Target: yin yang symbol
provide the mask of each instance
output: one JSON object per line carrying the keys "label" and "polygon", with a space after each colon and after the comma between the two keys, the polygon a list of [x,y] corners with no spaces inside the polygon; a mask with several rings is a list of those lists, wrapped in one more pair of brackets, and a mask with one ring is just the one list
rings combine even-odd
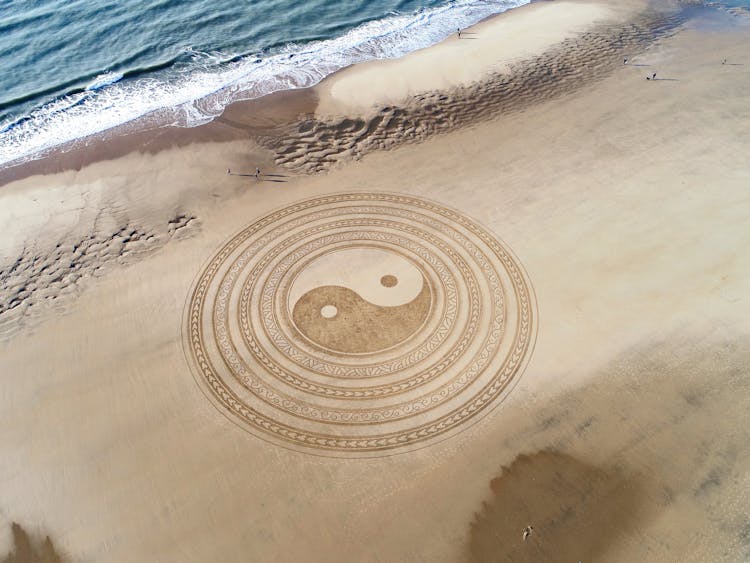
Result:
{"label": "yin yang symbol", "polygon": [[379,352],[403,342],[423,325],[429,314],[432,295],[428,284],[420,269],[402,256],[380,249],[363,247],[346,249],[326,254],[310,264],[299,275],[292,286],[289,299],[292,306],[291,316],[296,327],[303,336],[314,343],[333,352],[351,354]]}

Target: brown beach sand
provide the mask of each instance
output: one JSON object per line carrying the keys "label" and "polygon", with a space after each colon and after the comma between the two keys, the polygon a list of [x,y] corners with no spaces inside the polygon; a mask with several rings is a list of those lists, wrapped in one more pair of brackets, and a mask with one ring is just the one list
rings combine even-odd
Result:
{"label": "brown beach sand", "polygon": [[[750,105],[750,28],[731,16],[713,16],[698,23],[642,6],[558,1],[538,3],[476,26],[476,40],[451,40],[398,61],[374,63],[342,71],[313,90],[232,106],[219,121],[199,131],[166,131],[80,148],[58,159],[2,172],[0,259],[0,556],[8,560],[137,561],[740,561],[750,559],[750,317],[746,301],[750,291]],[[346,192],[395,192],[435,201],[477,221],[503,241],[523,263],[537,300],[536,345],[510,394],[487,416],[448,439],[410,452],[364,459],[320,456],[260,439],[222,415],[197,385],[183,347],[185,308],[198,275],[218,247],[259,218],[302,199]],[[226,174],[226,168],[250,173],[260,165],[264,180]]]}

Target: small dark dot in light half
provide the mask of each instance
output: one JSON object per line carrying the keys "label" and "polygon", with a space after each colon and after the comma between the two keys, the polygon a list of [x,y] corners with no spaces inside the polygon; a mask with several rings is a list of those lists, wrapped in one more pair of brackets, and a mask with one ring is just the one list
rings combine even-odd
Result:
{"label": "small dark dot in light half", "polygon": [[388,288],[396,286],[398,282],[398,280],[395,276],[391,275],[384,275],[380,280],[381,285]]}

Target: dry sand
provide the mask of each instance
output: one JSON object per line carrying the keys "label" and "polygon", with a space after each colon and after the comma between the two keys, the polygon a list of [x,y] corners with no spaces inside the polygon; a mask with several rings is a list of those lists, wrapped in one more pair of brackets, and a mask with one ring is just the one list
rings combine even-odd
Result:
{"label": "dry sand", "polygon": [[325,81],[318,89],[322,95],[316,110],[317,115],[354,115],[368,112],[382,103],[404,105],[412,95],[438,90],[444,91],[461,86],[471,85],[478,77],[493,72],[509,72],[511,63],[521,61],[532,55],[541,53],[561,42],[576,36],[581,29],[613,17],[616,11],[603,3],[569,2],[530,4],[486,21],[464,31],[461,39],[457,35],[433,47],[414,52],[400,59],[365,63],[348,68],[332,80]]}
{"label": "dry sand", "polygon": [[[514,19],[551,33],[514,52],[512,66],[487,54],[473,83],[464,71],[446,72],[443,50],[465,48],[455,39],[412,57],[415,81],[381,89],[393,76],[411,75],[407,59],[344,71],[296,100],[294,113],[309,113],[299,125],[281,110],[264,121],[236,106],[218,126],[256,135],[224,142],[200,142],[93,162],[78,170],[22,178],[0,188],[0,374],[4,380],[0,397],[0,554],[76,561],[738,561],[750,559],[750,314],[750,167],[749,28],[743,19],[719,14],[691,22],[639,10],[574,4],[580,21],[566,21],[564,37],[550,25],[569,4],[556,1],[483,23],[465,49],[475,53],[483,35],[512,27]],[[528,365],[498,408],[456,436],[418,450],[367,459],[316,456],[262,440],[229,419],[202,393],[183,350],[184,314],[196,278],[214,252],[234,234],[270,212],[304,199],[345,191],[403,193],[457,209],[502,239],[524,265],[537,300],[537,338]],[[369,74],[384,78],[372,92],[395,91],[402,100],[371,98],[355,112],[351,89]],[[438,92],[418,92],[425,85],[445,85],[444,76],[460,76],[462,86]],[[229,176],[225,169],[250,171],[259,165],[274,177]],[[645,81],[653,71],[665,80]],[[314,114],[318,97],[326,111]]]}

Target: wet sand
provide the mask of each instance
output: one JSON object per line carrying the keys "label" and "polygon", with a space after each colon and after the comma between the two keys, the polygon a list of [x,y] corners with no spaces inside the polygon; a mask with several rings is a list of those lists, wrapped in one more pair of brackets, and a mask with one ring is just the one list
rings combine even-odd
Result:
{"label": "wet sand", "polygon": [[[455,39],[407,58],[341,71],[315,89],[231,107],[220,121],[200,131],[158,133],[159,141],[117,141],[113,147],[95,145],[2,174],[0,223],[0,372],[5,383],[0,398],[0,556],[22,561],[25,553],[54,560],[495,561],[740,561],[750,558],[750,460],[747,296],[750,292],[749,75],[750,28],[740,16],[657,11],[637,5],[576,4],[563,36],[553,24],[562,2],[541,2],[514,16],[543,31],[508,60],[495,42],[496,56],[471,54],[476,63],[457,83],[444,83],[446,49],[478,51],[483,35],[499,42],[515,21],[513,13],[480,24],[474,41]],[[413,450],[365,459],[319,455],[267,441],[230,418],[201,392],[184,347],[185,315],[198,277],[218,248],[255,221],[301,200],[342,192],[406,194],[456,210],[499,238],[522,263],[535,296],[535,345],[504,399],[489,413],[450,437]],[[367,101],[349,95],[359,79],[370,76],[414,78],[369,92]]]}

